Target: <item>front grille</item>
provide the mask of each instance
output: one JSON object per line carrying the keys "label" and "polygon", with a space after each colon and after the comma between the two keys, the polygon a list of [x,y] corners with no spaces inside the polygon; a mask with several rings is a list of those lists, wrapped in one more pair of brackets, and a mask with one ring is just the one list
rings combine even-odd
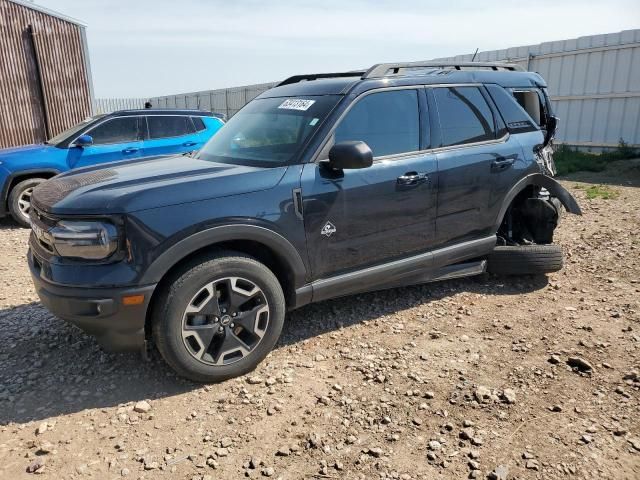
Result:
{"label": "front grille", "polygon": [[53,245],[51,237],[47,232],[56,224],[56,220],[40,211],[32,205],[30,212],[30,217],[32,232],[32,238],[42,249],[51,254],[54,253]]}

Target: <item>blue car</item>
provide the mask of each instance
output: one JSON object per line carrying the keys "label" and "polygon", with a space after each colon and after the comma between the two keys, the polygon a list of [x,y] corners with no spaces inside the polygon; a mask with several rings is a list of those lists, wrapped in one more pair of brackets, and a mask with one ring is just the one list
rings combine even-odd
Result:
{"label": "blue car", "polygon": [[10,214],[21,225],[28,226],[31,194],[37,185],[58,174],[72,169],[110,162],[171,154],[179,154],[197,150],[221,128],[225,122],[213,113],[193,110],[179,110],[145,109],[141,110],[125,110],[103,115],[94,116],[63,132],[41,145],[30,145],[0,150],[0,218]]}

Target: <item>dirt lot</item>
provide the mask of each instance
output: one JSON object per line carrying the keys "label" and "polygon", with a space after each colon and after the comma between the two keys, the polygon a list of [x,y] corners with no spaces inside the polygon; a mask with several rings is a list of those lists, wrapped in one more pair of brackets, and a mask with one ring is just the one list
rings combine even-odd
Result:
{"label": "dirt lot", "polygon": [[[618,165],[616,174],[581,175],[562,181],[578,198],[585,216],[565,216],[556,238],[566,251],[566,269],[549,277],[509,278],[486,276],[344,298],[306,307],[291,314],[278,347],[252,375],[217,385],[201,386],[176,378],[157,356],[147,363],[137,355],[103,354],[93,339],[49,315],[37,302],[24,262],[28,234],[7,220],[0,224],[0,479],[29,478],[28,468],[47,478],[145,478],[197,479],[276,478],[415,479],[452,478],[581,478],[640,479],[640,167],[631,169]],[[617,198],[601,199],[603,190]]]}

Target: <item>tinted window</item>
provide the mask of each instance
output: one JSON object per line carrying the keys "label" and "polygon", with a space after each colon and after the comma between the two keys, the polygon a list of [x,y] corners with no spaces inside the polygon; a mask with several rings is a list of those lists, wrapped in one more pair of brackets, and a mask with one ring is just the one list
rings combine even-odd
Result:
{"label": "tinted window", "polygon": [[138,117],[121,117],[108,120],[87,132],[93,139],[95,145],[103,144],[124,143],[138,140]]}
{"label": "tinted window", "polygon": [[515,133],[519,133],[536,130],[536,128],[531,118],[527,113],[504,88],[496,85],[488,85],[487,88],[506,124],[510,132]]}
{"label": "tinted window", "polygon": [[493,115],[489,106],[477,87],[448,87],[446,88],[435,88],[434,93],[438,108],[442,137],[443,146],[470,143],[495,139]]}
{"label": "tinted window", "polygon": [[194,129],[189,117],[181,116],[148,116],[147,118],[150,138],[154,139],[180,136],[189,134],[194,132]]}
{"label": "tinted window", "polygon": [[192,120],[194,124],[196,131],[200,131],[205,130],[206,127],[205,126],[203,121],[201,117],[192,117]]}
{"label": "tinted window", "polygon": [[73,126],[68,129],[49,139],[46,143],[53,145],[55,145],[67,139],[72,140],[84,129],[91,123],[96,121],[105,116],[104,114],[103,114],[92,117],[89,117],[78,124]]}
{"label": "tinted window", "polygon": [[345,117],[335,131],[335,142],[348,141],[363,141],[367,143],[376,157],[415,151],[419,150],[419,115],[417,91],[413,90],[398,90],[371,94],[358,101]]}

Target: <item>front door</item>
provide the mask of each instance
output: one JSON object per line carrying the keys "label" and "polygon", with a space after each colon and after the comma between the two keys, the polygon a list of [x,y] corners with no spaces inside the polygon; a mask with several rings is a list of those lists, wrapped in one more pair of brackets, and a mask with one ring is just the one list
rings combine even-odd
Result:
{"label": "front door", "polygon": [[134,116],[112,118],[86,131],[85,134],[91,136],[94,144],[83,147],[73,147],[69,149],[68,163],[70,168],[76,168],[109,162],[139,158],[142,152],[142,143],[139,125],[142,117]]}
{"label": "front door", "polygon": [[437,173],[437,165],[435,155],[427,151],[430,136],[423,91],[415,89],[397,89],[367,94],[355,103],[338,124],[330,142],[357,140],[366,142],[373,151],[375,161],[371,167],[354,170],[332,171],[321,163],[305,164],[301,179],[304,219],[310,263],[314,279],[324,278],[346,271],[400,258],[428,250],[433,241],[435,220]]}

